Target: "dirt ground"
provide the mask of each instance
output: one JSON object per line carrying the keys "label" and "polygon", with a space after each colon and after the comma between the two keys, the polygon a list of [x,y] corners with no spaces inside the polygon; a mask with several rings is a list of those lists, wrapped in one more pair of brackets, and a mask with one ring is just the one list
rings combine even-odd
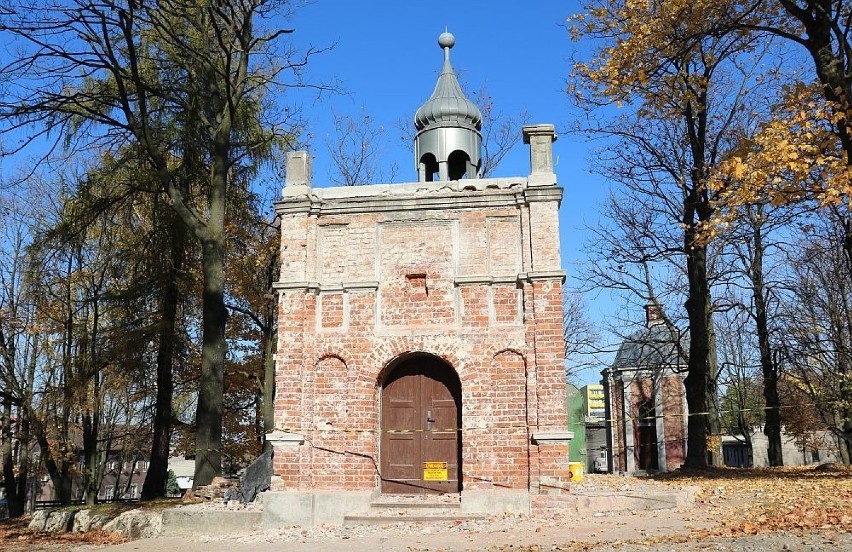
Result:
{"label": "dirt ground", "polygon": [[650,480],[612,476],[588,476],[581,484],[585,488],[640,491],[644,488],[699,487],[693,506],[663,511],[600,512],[584,516],[557,511],[542,512],[534,515],[502,515],[483,520],[440,524],[398,524],[389,526],[288,528],[227,537],[161,538],[117,543],[108,536],[91,535],[95,542],[85,542],[86,538],[29,533],[0,522],[0,547],[4,552],[125,551],[235,552],[284,550],[293,551],[338,552],[353,550],[402,551],[450,550],[527,551],[572,550],[621,551],[627,550],[682,551],[715,550],[797,550],[808,551],[835,550],[852,552],[852,472],[846,467],[819,468],[792,468],[768,470],[717,470],[697,475],[671,475]]}

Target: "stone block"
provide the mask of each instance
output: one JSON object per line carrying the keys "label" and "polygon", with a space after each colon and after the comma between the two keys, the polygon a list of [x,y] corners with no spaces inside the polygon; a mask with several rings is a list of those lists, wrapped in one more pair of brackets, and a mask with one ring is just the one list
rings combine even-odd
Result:
{"label": "stone block", "polygon": [[43,531],[60,533],[69,532],[72,527],[74,515],[74,512],[66,511],[51,511],[48,516]]}
{"label": "stone block", "polygon": [[191,508],[174,508],[163,511],[162,522],[162,534],[171,536],[195,535],[199,534],[210,535],[229,535],[250,533],[260,529],[264,513],[260,511],[205,510],[189,507]]}
{"label": "stone block", "polygon": [[39,510],[35,511],[29,524],[28,529],[35,531],[44,531],[45,525],[51,510]]}
{"label": "stone block", "polygon": [[261,495],[263,507],[262,529],[272,529],[284,526],[301,525],[311,525],[313,520],[313,494],[306,492],[268,492]]}
{"label": "stone block", "polygon": [[125,512],[103,526],[102,530],[106,532],[114,532],[119,533],[130,539],[148,538],[158,536],[162,529],[162,514],[158,512],[152,512],[139,509],[133,509]]}
{"label": "stone block", "polygon": [[372,492],[332,491],[317,491],[315,492],[268,492],[261,495],[264,507],[262,525],[263,529],[274,529],[279,527],[296,525],[303,526],[325,524],[339,525],[343,523],[345,515],[365,513],[369,511],[372,496]]}
{"label": "stone block", "polygon": [[490,514],[513,513],[530,513],[530,493],[526,490],[466,490],[461,493],[461,513],[483,513]]}
{"label": "stone block", "polygon": [[368,492],[322,491],[317,491],[313,497],[313,524],[343,524],[345,514],[364,513],[369,510],[372,493]]}

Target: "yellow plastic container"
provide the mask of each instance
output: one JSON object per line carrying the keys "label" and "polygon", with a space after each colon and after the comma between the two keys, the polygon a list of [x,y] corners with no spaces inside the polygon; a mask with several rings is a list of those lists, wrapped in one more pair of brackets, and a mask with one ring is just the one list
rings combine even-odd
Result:
{"label": "yellow plastic container", "polygon": [[584,466],[582,462],[569,462],[569,475],[571,482],[578,482],[583,480],[584,476]]}

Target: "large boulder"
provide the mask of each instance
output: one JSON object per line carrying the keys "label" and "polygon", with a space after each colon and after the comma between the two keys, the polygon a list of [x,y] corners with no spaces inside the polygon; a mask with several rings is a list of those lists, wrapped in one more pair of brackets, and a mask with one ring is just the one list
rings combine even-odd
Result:
{"label": "large boulder", "polygon": [[246,503],[252,502],[259,492],[267,491],[270,487],[273,470],[272,454],[271,451],[266,451],[256,458],[245,470],[243,474],[240,478],[239,491],[241,502]]}
{"label": "large boulder", "polygon": [[61,511],[55,510],[49,512],[46,521],[45,520],[43,531],[48,532],[64,533],[70,531],[73,523],[74,513],[73,511]]}
{"label": "large boulder", "polygon": [[45,531],[45,525],[51,512],[50,510],[38,510],[34,512],[34,513],[30,522],[28,526],[29,529],[35,531]]}
{"label": "large boulder", "polygon": [[134,509],[123,513],[102,527],[102,531],[119,533],[130,539],[148,538],[158,536],[162,529],[162,514],[159,512],[151,512],[138,509]]}
{"label": "large boulder", "polygon": [[93,514],[91,510],[79,510],[74,516],[72,528],[72,532],[84,532],[101,529],[109,521],[109,517],[99,514]]}

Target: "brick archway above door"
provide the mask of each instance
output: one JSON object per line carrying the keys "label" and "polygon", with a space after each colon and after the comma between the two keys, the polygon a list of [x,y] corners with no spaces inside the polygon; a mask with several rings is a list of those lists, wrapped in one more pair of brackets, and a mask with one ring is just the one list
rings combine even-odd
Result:
{"label": "brick archway above door", "polygon": [[[453,368],[439,358],[429,355],[413,355],[402,359],[389,369],[382,386],[381,403],[381,492],[393,494],[456,493],[461,491],[461,383]],[[446,464],[446,478],[436,477],[434,470],[428,477],[424,470],[425,464],[440,465]]]}

